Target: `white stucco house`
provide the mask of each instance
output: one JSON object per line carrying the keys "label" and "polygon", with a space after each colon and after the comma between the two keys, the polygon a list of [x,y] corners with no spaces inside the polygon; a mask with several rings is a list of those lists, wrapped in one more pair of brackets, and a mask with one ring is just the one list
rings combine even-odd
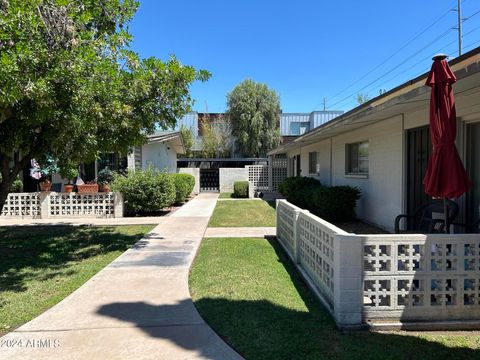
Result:
{"label": "white stucco house", "polygon": [[140,147],[135,147],[127,157],[127,167],[131,170],[146,169],[150,167],[155,169],[172,173],[177,172],[177,155],[181,155],[185,153],[185,149],[179,131],[159,131],[154,134],[148,136],[147,143]]}
{"label": "white stucco house", "polygon": [[[395,216],[404,213],[410,213],[429,198],[424,193],[422,183],[431,149],[429,130],[429,102],[431,89],[424,85],[428,72],[393,89],[310,131],[291,142],[275,149],[268,154],[272,157],[279,154],[286,155],[288,159],[288,176],[308,176],[317,178],[325,185],[348,185],[360,187],[362,196],[357,205],[357,216],[362,219],[392,232]],[[474,186],[468,193],[456,200],[461,210],[456,221],[463,223],[474,223],[480,219],[480,48],[477,48],[449,62],[457,78],[457,82],[453,86],[455,95],[458,124],[457,139],[457,148]]]}

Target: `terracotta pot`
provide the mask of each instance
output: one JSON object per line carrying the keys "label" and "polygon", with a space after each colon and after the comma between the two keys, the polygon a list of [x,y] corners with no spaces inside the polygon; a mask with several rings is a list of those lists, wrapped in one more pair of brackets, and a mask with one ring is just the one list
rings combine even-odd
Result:
{"label": "terracotta pot", "polygon": [[47,180],[39,183],[40,187],[40,190],[43,191],[51,191],[51,189],[52,183],[49,181]]}
{"label": "terracotta pot", "polygon": [[107,192],[107,193],[111,191],[109,185],[107,184],[103,184],[102,186],[102,190],[103,192]]}
{"label": "terracotta pot", "polygon": [[65,184],[67,185],[64,185],[64,189],[66,193],[71,193],[73,191],[74,185],[69,184]]}

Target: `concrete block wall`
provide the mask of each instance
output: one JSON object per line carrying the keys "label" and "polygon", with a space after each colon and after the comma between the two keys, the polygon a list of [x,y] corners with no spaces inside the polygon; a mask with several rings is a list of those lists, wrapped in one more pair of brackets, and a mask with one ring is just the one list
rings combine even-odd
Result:
{"label": "concrete block wall", "polygon": [[362,241],[358,236],[349,234],[305,210],[300,209],[284,200],[277,200],[277,238],[290,256],[310,287],[334,318],[339,328],[354,328],[362,326],[362,310],[363,306],[362,289]]}
{"label": "concrete block wall", "polygon": [[219,170],[220,192],[233,192],[234,188],[234,183],[237,181],[248,181],[248,170],[245,168],[220,168]]}
{"label": "concrete block wall", "polygon": [[367,326],[399,329],[405,326],[419,330],[452,330],[480,328],[480,305],[478,301],[478,284],[480,280],[480,270],[478,266],[478,249],[480,245],[480,234],[407,234],[363,235],[349,234],[305,210],[300,210],[284,200],[277,200],[277,238],[291,258],[308,285],[322,302],[334,318],[339,328],[357,328]]}

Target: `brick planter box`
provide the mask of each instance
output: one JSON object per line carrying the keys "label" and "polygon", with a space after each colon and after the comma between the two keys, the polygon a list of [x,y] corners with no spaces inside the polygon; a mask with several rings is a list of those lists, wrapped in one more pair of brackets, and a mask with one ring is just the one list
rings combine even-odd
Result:
{"label": "brick planter box", "polygon": [[92,193],[99,192],[99,185],[97,184],[84,184],[82,185],[77,185],[78,193]]}

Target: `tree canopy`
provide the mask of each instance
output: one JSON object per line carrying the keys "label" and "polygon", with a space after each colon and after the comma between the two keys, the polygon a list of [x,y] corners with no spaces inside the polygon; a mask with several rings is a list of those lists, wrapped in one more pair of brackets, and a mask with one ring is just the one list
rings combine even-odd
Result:
{"label": "tree canopy", "polygon": [[209,72],[183,65],[173,56],[166,61],[151,57],[144,60],[129,48],[132,38],[127,26],[137,10],[138,2],[127,0],[0,0],[0,172],[3,179],[0,185],[0,210],[6,197],[6,191],[21,169],[33,158],[41,162],[49,156],[56,158],[60,167],[95,159],[101,151],[126,151],[129,147],[143,143],[147,134],[152,133],[157,127],[165,128],[173,126],[179,118],[189,111],[192,103],[189,88],[194,80],[206,81],[210,76]]}
{"label": "tree canopy", "polygon": [[227,96],[227,114],[232,124],[233,129],[233,133],[236,138],[236,143],[242,155],[249,157],[256,157],[265,156],[268,151],[278,146],[280,139],[279,123],[280,109],[279,97],[273,89],[269,89],[267,85],[247,79],[235,87]]}

